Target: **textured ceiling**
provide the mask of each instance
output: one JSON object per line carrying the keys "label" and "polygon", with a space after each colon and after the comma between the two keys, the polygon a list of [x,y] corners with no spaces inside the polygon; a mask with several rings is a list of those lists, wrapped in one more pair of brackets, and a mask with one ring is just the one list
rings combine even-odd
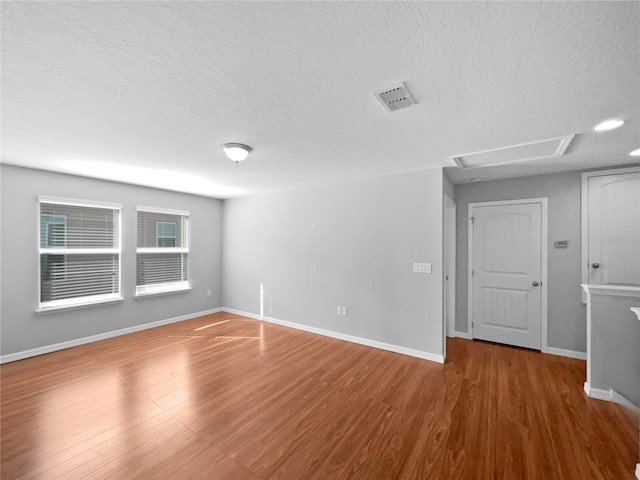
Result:
{"label": "textured ceiling", "polygon": [[[631,163],[628,153],[640,145],[640,2],[120,2],[2,2],[2,161],[11,164],[129,182],[223,198],[451,165],[449,156],[578,133],[567,155],[549,162],[534,162],[465,172],[452,168],[449,175],[457,182]],[[418,105],[388,114],[371,93],[405,80]],[[247,160],[237,165],[226,159],[220,147],[225,142],[244,142],[255,148]],[[621,130],[597,134],[591,130],[596,122],[614,115],[628,121]]]}

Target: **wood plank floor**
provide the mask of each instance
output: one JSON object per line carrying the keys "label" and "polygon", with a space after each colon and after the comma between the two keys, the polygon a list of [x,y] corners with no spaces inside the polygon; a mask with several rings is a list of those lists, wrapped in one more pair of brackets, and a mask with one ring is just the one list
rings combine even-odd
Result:
{"label": "wood plank floor", "polygon": [[1,371],[1,479],[184,479],[188,478],[225,479],[485,479],[632,479],[638,456],[638,427],[619,405],[587,398],[582,390],[586,362],[519,349],[460,339],[447,340],[448,360],[443,365],[222,313],[191,320],[3,365]]}

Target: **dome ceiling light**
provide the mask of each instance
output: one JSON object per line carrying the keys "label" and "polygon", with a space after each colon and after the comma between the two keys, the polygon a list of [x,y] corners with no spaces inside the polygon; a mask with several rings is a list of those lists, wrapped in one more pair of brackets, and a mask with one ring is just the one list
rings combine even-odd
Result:
{"label": "dome ceiling light", "polygon": [[239,143],[228,143],[223,146],[223,150],[226,156],[237,164],[241,161],[245,160],[248,156],[252,149],[252,148],[246,145]]}

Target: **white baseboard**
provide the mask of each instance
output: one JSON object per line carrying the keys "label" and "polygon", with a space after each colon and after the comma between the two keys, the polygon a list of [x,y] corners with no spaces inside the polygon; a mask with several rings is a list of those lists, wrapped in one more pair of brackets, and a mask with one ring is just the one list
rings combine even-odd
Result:
{"label": "white baseboard", "polygon": [[[586,353],[564,349],[552,347],[548,347],[542,352],[545,353],[577,359],[586,360]],[[454,334],[456,338],[472,339],[467,332],[455,331]]]}
{"label": "white baseboard", "polygon": [[584,382],[584,390],[587,395],[591,398],[602,400],[611,401],[613,400],[612,393],[611,389],[608,390],[591,387],[591,386],[588,382]]}
{"label": "white baseboard", "polygon": [[635,475],[638,480],[640,480],[640,463],[638,463],[637,465],[636,463]]}
{"label": "white baseboard", "polygon": [[346,334],[297,323],[277,319],[270,317],[262,317],[259,315],[228,308],[222,308],[223,311],[256,319],[308,332],[346,341],[371,347],[389,351],[440,363],[444,363],[444,356],[404,347]]}
{"label": "white baseboard", "polygon": [[582,352],[565,349],[558,348],[554,347],[547,347],[544,353],[578,359],[582,360],[586,360],[586,352]]}
{"label": "white baseboard", "polygon": [[612,389],[602,389],[591,387],[589,383],[585,381],[584,386],[584,390],[587,395],[591,398],[613,402],[618,404],[624,407],[630,408],[637,409],[638,407],[625,397]]}
{"label": "white baseboard", "polygon": [[252,313],[239,310],[224,307],[220,310],[222,311],[236,315],[244,316],[258,320],[267,321],[269,321],[269,318],[261,316],[257,314]]}
{"label": "white baseboard", "polygon": [[6,363],[53,352],[77,346],[102,340],[140,331],[160,326],[178,322],[210,314],[217,313],[223,310],[222,308],[218,308],[209,310],[144,324],[134,326],[81,338],[14,353],[0,356],[0,364]]}
{"label": "white baseboard", "polygon": [[625,397],[614,390],[613,389],[611,390],[612,394],[612,401],[619,404],[624,407],[631,408],[635,408],[637,409],[638,407]]}

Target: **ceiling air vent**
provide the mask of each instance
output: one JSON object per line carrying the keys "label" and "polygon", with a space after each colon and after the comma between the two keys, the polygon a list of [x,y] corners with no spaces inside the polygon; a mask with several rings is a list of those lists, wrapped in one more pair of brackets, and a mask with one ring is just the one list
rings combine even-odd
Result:
{"label": "ceiling air vent", "polygon": [[527,161],[547,159],[560,156],[564,154],[575,135],[567,135],[569,136],[560,137],[522,144],[482,151],[450,157],[459,168],[466,169],[494,166],[505,165]]}
{"label": "ceiling air vent", "polygon": [[395,86],[373,93],[379,101],[388,112],[392,112],[416,104],[408,89],[404,83],[401,83]]}

